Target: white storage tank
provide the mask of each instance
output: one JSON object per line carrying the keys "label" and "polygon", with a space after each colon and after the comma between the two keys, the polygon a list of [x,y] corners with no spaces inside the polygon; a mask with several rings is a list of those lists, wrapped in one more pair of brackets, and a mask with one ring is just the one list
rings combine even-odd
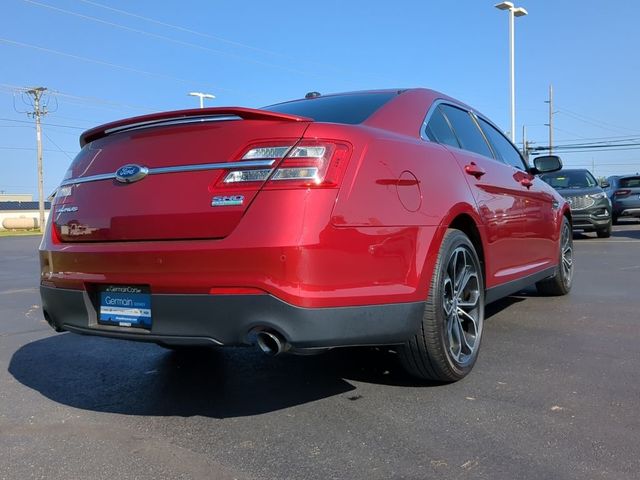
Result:
{"label": "white storage tank", "polygon": [[33,217],[19,216],[21,217],[12,217],[6,218],[2,221],[2,225],[4,229],[11,230],[16,230],[39,229],[39,222],[37,218]]}

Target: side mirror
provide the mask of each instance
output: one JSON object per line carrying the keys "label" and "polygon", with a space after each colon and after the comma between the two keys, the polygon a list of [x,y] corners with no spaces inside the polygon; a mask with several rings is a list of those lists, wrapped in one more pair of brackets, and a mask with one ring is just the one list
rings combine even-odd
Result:
{"label": "side mirror", "polygon": [[534,174],[548,173],[560,170],[562,167],[562,162],[559,156],[553,155],[546,156],[541,156],[534,158],[533,162],[534,166]]}
{"label": "side mirror", "polygon": [[602,180],[600,183],[601,188],[606,189],[607,189],[611,186],[609,182],[605,180]]}

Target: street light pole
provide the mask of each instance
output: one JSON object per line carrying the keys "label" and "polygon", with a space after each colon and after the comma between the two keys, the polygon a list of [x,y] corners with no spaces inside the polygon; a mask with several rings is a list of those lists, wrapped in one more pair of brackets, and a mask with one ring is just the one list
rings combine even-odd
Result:
{"label": "street light pole", "polygon": [[507,10],[509,17],[509,40],[510,86],[510,114],[511,120],[510,133],[511,139],[515,144],[515,61],[514,18],[527,15],[528,14],[527,10],[521,7],[515,7],[512,2],[505,1],[495,5],[495,7],[501,10]]}
{"label": "street light pole", "polygon": [[204,100],[205,98],[210,99],[214,99],[215,97],[214,95],[200,92],[189,92],[188,95],[191,96],[199,97],[199,102],[200,108],[204,108]]}

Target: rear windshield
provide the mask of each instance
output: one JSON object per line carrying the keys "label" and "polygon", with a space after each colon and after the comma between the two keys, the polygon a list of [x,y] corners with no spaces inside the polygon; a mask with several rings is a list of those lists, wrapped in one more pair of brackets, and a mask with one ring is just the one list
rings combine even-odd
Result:
{"label": "rear windshield", "polygon": [[640,187],[640,177],[629,177],[627,178],[621,178],[619,181],[619,185],[620,187],[631,188],[635,188]]}
{"label": "rear windshield", "polygon": [[320,122],[324,122],[348,124],[360,124],[377,110],[395,96],[398,92],[376,92],[370,93],[353,94],[311,98],[272,105],[261,109],[265,110],[308,117]]}
{"label": "rear windshield", "polygon": [[547,183],[554,188],[567,189],[571,189],[588,188],[597,186],[598,184],[596,180],[591,173],[585,170],[576,170],[574,171],[561,171],[553,173],[541,175],[540,177]]}

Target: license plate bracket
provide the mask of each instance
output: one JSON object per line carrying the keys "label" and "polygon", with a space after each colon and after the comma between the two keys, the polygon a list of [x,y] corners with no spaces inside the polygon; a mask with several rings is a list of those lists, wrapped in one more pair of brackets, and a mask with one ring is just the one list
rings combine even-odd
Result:
{"label": "license plate bracket", "polygon": [[98,324],[131,328],[141,328],[150,330],[152,325],[151,306],[151,298],[150,289],[144,286],[126,285],[107,285],[99,289],[99,301]]}

